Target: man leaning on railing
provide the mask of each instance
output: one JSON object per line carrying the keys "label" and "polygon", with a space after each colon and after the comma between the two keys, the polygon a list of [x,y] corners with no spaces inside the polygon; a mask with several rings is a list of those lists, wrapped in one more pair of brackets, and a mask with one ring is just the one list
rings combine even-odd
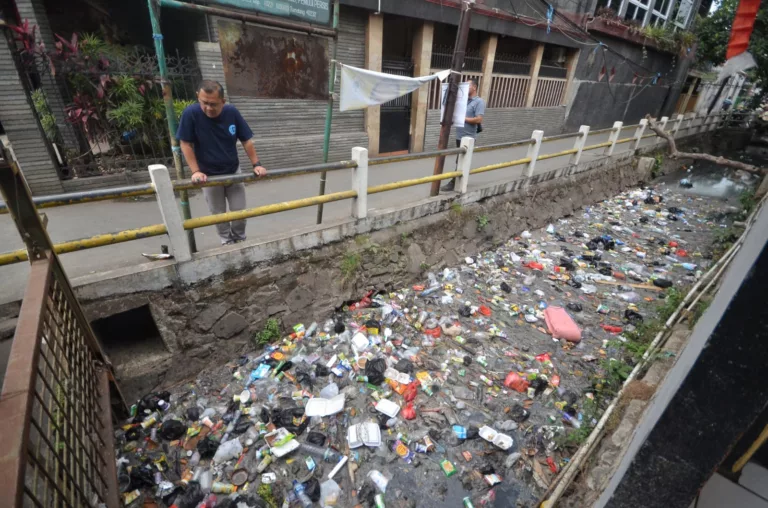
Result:
{"label": "man leaning on railing", "polygon": [[[184,157],[192,172],[192,183],[203,183],[207,181],[208,176],[215,176],[236,174],[241,172],[236,145],[240,141],[253,166],[253,172],[258,176],[264,176],[267,171],[261,164],[252,140],[253,133],[239,111],[233,106],[226,103],[222,85],[215,81],[205,80],[200,83],[197,92],[198,104],[194,104],[186,108],[182,114],[176,136],[180,143]],[[203,193],[211,214],[226,213],[228,203],[230,212],[246,209],[245,187],[243,183],[235,183],[231,185],[203,187]],[[216,224],[217,231],[223,245],[240,242],[246,239],[246,220],[239,220]]]}

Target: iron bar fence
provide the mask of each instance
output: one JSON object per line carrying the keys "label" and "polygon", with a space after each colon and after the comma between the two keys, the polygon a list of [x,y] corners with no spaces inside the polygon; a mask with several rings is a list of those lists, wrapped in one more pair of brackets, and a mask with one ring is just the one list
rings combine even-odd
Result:
{"label": "iron bar fence", "polygon": [[497,53],[494,60],[493,73],[500,74],[520,75],[527,76],[530,74],[531,67],[530,62],[530,55],[517,54]]}
{"label": "iron bar fence", "polygon": [[[453,53],[453,47],[437,45],[433,47],[431,61],[431,68],[442,70],[451,68]],[[483,58],[479,51],[471,49],[466,49],[464,59],[464,72],[482,72]]]}
{"label": "iron bar fence", "polygon": [[[53,147],[60,166],[62,179],[76,178],[134,171],[146,171],[147,164],[160,162],[171,165],[173,155],[165,126],[166,120],[157,58],[143,49],[111,46],[89,36],[73,43],[54,53],[20,51],[20,59],[33,100],[36,113],[43,127],[48,142]],[[177,115],[195,100],[195,89],[201,78],[198,62],[178,54],[166,56]]]}

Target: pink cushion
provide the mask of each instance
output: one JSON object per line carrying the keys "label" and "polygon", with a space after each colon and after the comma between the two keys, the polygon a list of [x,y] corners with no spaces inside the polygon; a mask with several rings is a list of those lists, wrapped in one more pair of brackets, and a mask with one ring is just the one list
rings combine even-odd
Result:
{"label": "pink cushion", "polygon": [[577,343],[581,341],[581,331],[578,326],[563,307],[550,306],[544,310],[544,315],[548,330],[554,338],[564,339],[570,342]]}

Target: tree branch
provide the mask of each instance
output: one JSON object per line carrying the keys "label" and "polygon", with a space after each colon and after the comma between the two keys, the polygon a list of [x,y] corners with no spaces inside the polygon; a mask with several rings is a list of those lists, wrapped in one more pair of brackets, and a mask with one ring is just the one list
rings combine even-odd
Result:
{"label": "tree branch", "polygon": [[654,132],[658,136],[664,139],[668,142],[668,148],[669,156],[674,159],[682,158],[708,161],[720,165],[758,174],[764,174],[765,170],[752,165],[729,159],[719,156],[715,156],[708,154],[700,153],[682,152],[678,151],[673,136],[657,125],[654,120],[647,116],[648,124],[648,128]]}

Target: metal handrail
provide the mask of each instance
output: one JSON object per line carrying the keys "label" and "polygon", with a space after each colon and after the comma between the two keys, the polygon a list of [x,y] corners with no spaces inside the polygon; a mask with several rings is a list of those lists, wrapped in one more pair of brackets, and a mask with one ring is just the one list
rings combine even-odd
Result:
{"label": "metal handrail", "polygon": [[466,154],[466,149],[462,147],[449,149],[428,151],[411,154],[407,154],[374,158],[370,158],[368,162],[369,166],[378,165],[415,160],[458,154]]}

